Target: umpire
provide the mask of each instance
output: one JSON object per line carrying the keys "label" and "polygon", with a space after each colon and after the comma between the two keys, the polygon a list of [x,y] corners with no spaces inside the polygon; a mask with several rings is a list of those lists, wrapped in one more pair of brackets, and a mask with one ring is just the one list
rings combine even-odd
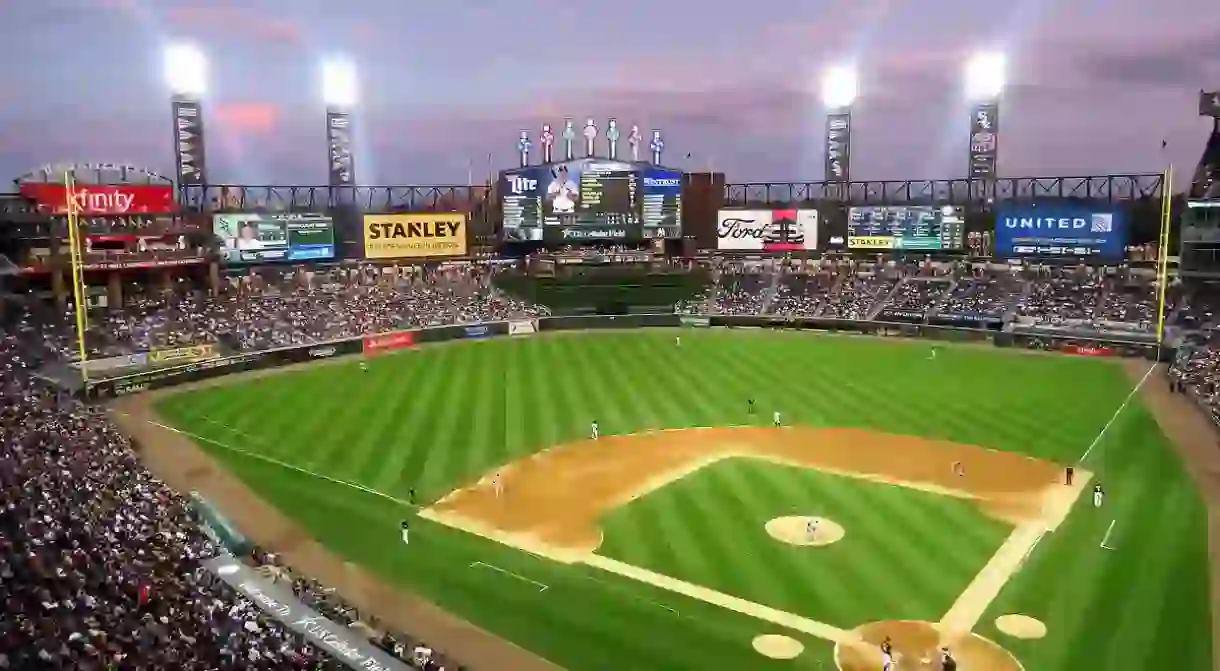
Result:
{"label": "umpire", "polygon": [[941,671],[957,671],[957,663],[950,653],[947,647],[941,649]]}

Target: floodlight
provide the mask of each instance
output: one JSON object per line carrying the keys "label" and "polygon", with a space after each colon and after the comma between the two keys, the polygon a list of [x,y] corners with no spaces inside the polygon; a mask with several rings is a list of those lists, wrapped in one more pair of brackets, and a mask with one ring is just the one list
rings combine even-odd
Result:
{"label": "floodlight", "polygon": [[1006,83],[1007,60],[1004,54],[999,52],[982,52],[975,55],[968,60],[965,69],[965,88],[967,96],[973,100],[992,100],[998,98]]}
{"label": "floodlight", "polygon": [[191,44],[174,44],[165,49],[163,58],[166,80],[173,93],[195,97],[203,95],[206,91],[207,67],[206,58],[201,50]]}
{"label": "floodlight", "polygon": [[351,107],[357,103],[358,95],[357,75],[355,65],[350,61],[343,59],[334,59],[323,62],[322,71],[322,77],[323,99],[328,106],[341,107]]}
{"label": "floodlight", "polygon": [[823,77],[821,94],[823,102],[828,108],[837,109],[850,107],[857,96],[858,90],[858,81],[856,72],[853,68],[845,66],[836,66],[827,70]]}

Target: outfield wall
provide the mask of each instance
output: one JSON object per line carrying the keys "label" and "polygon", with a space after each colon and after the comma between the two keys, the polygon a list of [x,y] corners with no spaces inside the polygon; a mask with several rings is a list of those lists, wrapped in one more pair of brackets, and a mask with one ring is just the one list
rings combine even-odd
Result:
{"label": "outfield wall", "polygon": [[1151,360],[1173,361],[1174,351],[1151,344],[1117,338],[1026,334],[1002,330],[998,322],[963,318],[956,325],[907,323],[895,321],[855,321],[835,319],[708,315],[637,314],[616,316],[574,316],[502,321],[423,328],[245,353],[86,382],[83,392],[87,399],[102,400],[245,371],[266,369],[353,354],[372,356],[409,349],[423,344],[464,339],[483,339],[508,336],[520,337],[542,332],[599,329],[625,329],[659,327],[709,328],[713,327],[799,330],[965,342],[989,342],[998,347],[1020,347],[1083,356],[1141,357]]}

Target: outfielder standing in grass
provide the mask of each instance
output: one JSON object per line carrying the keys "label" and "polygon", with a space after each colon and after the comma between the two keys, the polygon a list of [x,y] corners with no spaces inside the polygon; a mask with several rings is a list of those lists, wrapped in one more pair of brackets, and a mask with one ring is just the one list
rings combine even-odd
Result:
{"label": "outfielder standing in grass", "polygon": [[781,414],[778,410],[773,413],[773,425],[776,427],[780,427],[782,423]]}
{"label": "outfielder standing in grass", "polygon": [[1093,494],[1093,503],[1096,508],[1100,508],[1102,504],[1104,496],[1104,491],[1100,482],[1099,482],[1094,485]]}
{"label": "outfielder standing in grass", "polygon": [[599,425],[596,419],[591,422],[590,432],[591,430],[591,439],[599,439],[600,435]]}
{"label": "outfielder standing in grass", "polygon": [[401,523],[401,539],[404,544],[409,544],[409,524],[408,520],[403,519]]}

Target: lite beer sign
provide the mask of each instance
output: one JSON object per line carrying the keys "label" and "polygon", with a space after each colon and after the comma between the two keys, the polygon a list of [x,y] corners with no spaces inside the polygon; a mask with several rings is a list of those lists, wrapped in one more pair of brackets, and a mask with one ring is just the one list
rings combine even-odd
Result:
{"label": "lite beer sign", "polygon": [[58,215],[65,215],[74,209],[80,216],[109,216],[135,214],[159,214],[170,213],[175,211],[173,187],[157,185],[79,185],[70,192],[66,185],[46,183],[28,183],[19,185],[22,196],[34,202],[40,210]]}

